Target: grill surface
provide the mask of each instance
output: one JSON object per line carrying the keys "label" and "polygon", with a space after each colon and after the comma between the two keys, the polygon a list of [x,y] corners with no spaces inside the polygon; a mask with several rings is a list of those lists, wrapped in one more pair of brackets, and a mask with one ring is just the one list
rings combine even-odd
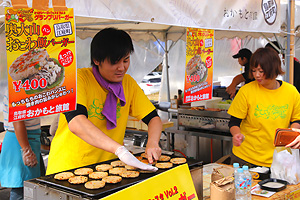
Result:
{"label": "grill surface", "polygon": [[[67,190],[83,195],[94,198],[99,198],[120,190],[129,186],[137,183],[169,170],[169,169],[163,170],[165,169],[159,169],[157,172],[153,173],[140,173],[140,176],[136,178],[122,178],[122,182],[115,184],[106,184],[104,188],[93,190],[86,189],[83,184],[76,185],[72,184],[71,184],[67,181],[61,181],[54,179],[54,174],[37,178],[34,180],[36,180],[49,186],[53,186],[59,189],[63,189]],[[202,166],[202,162],[196,161],[197,160],[187,158],[187,164],[191,167],[201,164]],[[119,159],[112,159],[114,160],[104,161],[106,162],[97,163],[92,165],[84,166],[82,167],[89,167],[95,170],[96,172],[95,168],[97,165],[106,163],[109,164],[113,161]],[[72,172],[76,169],[79,169],[77,168],[71,170],[67,170]],[[179,165],[173,165],[173,168],[177,166]],[[171,156],[171,158],[176,157],[178,156]]]}

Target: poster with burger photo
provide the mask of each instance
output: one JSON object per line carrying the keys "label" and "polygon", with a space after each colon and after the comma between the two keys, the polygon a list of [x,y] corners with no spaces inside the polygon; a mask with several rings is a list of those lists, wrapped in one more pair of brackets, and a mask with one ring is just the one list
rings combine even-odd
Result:
{"label": "poster with burger photo", "polygon": [[214,30],[203,29],[191,28],[187,28],[186,49],[186,67],[185,74],[184,97],[184,103],[188,103],[196,101],[207,100],[212,98],[213,64],[213,52],[214,34]]}
{"label": "poster with burger photo", "polygon": [[7,59],[8,82],[9,104],[9,122],[39,117],[70,111],[76,109],[76,58],[74,16],[73,9],[69,8],[65,11],[55,11],[51,8],[45,11],[28,8],[15,9],[11,8],[5,8],[5,26]]}

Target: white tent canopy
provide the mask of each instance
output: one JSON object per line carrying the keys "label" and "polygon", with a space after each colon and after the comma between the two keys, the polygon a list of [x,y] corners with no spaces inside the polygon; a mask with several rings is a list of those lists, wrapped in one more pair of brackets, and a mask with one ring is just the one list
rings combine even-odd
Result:
{"label": "white tent canopy", "polygon": [[[210,0],[191,0],[189,1],[181,0],[91,0],[66,0],[67,7],[74,8],[76,19],[77,29],[86,31],[78,31],[77,35],[81,38],[92,35],[94,29],[98,30],[104,26],[113,25],[125,30],[129,30],[137,32],[142,31],[137,39],[142,39],[146,41],[150,38],[148,34],[142,32],[164,32],[168,31],[171,39],[177,39],[179,35],[174,36],[174,32],[180,31],[186,27],[204,28],[217,30],[216,38],[239,36],[249,34],[256,37],[260,37],[260,34],[253,34],[258,32],[271,33],[279,33],[282,22],[285,22],[286,3],[281,4],[279,0],[246,0],[242,1],[236,0],[229,1],[219,0],[214,0],[213,4]],[[4,20],[4,10],[2,6],[0,9],[0,22]],[[234,31],[236,32],[225,32],[219,34],[219,30]],[[162,40],[165,35],[158,35],[157,38]],[[28,5],[30,8],[33,0],[28,0]],[[239,34],[239,30],[247,34]],[[175,31],[169,28],[175,26]],[[10,0],[3,0],[3,2],[10,2]]]}
{"label": "white tent canopy", "polygon": [[[100,18],[121,20],[162,24],[185,27],[195,27],[222,30],[249,31],[278,32],[280,28],[280,4],[279,0],[246,0],[242,1],[234,0],[230,1],[216,0],[212,3],[211,0],[192,0],[188,1],[182,0],[138,0],[89,0],[85,1],[75,0],[67,0],[67,6],[75,8],[74,9],[76,16],[86,16],[94,18]],[[273,3],[266,10],[268,18],[272,20],[267,24],[261,6],[263,2],[266,5],[270,5],[269,2]],[[267,12],[273,8],[275,8],[276,13]]]}
{"label": "white tent canopy", "polygon": [[[179,39],[186,39],[182,37],[185,27],[191,27],[212,29],[216,30],[215,35],[215,39],[230,38],[236,37],[243,38],[249,36],[257,38],[262,36],[261,32],[268,37],[273,37],[274,33],[282,35],[286,35],[286,26],[287,0],[246,0],[242,1],[236,0],[229,1],[219,0],[203,0],[193,0],[189,1],[181,0],[84,0],[66,0],[67,7],[74,8],[77,36],[83,39],[87,37],[91,37],[101,29],[111,26],[120,28],[129,32],[134,40],[169,40],[177,41]],[[300,8],[300,0],[296,0],[295,15],[295,27],[300,27],[300,15],[298,11]],[[0,23],[4,22],[4,6],[11,5],[9,0],[3,0],[2,7],[0,7]],[[264,9],[267,4],[274,5],[268,10]],[[32,6],[32,0],[27,0],[29,8]],[[0,33],[4,30],[4,26],[0,25]],[[152,34],[155,34],[155,39]],[[52,3],[50,2],[50,8]]]}

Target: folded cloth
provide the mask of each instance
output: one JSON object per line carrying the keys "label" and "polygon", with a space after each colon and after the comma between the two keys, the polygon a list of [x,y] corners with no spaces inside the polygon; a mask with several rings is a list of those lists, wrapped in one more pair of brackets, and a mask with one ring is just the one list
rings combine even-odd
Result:
{"label": "folded cloth", "polygon": [[109,130],[115,128],[117,124],[116,114],[117,100],[118,99],[120,99],[120,102],[121,106],[125,106],[126,102],[124,93],[123,88],[122,82],[109,82],[104,79],[99,72],[96,66],[93,66],[93,74],[99,84],[110,92],[107,95],[105,103],[103,108],[102,113],[106,118],[107,122],[107,129]]}

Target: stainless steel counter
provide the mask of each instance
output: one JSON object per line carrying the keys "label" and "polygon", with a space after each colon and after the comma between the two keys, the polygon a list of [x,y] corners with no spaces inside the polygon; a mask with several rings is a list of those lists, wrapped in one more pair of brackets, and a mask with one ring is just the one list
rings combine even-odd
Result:
{"label": "stainless steel counter", "polygon": [[34,180],[29,180],[24,182],[24,200],[90,200],[90,199],[74,193],[53,187],[48,187],[48,186],[37,181],[33,179]]}
{"label": "stainless steel counter", "polygon": [[[196,116],[203,116],[216,118],[229,119],[230,119],[230,115],[225,111],[215,111],[199,110],[184,109],[180,109],[180,107],[177,112],[179,114],[184,114]],[[169,108],[169,112],[173,112],[174,109],[170,110]]]}

